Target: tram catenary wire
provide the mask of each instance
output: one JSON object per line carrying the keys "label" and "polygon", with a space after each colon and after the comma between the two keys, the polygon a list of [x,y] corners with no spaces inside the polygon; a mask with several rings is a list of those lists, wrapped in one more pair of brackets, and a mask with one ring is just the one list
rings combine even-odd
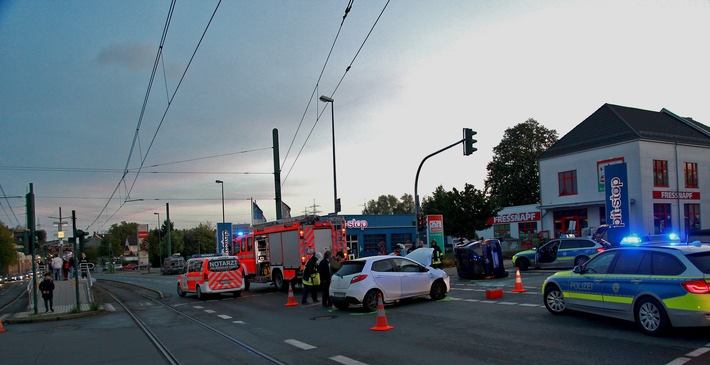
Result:
{"label": "tram catenary wire", "polygon": [[[288,365],[231,336],[221,331],[198,319],[180,311],[167,304],[136,291],[132,294],[138,295],[174,312],[179,315],[188,319],[194,323],[204,328],[237,345],[250,354],[257,356],[275,365]],[[104,286],[97,282],[95,286],[99,287],[109,295],[123,308],[146,335],[170,364],[180,364],[178,360],[171,353],[150,330],[140,318],[122,301],[114,295]],[[108,280],[115,284],[127,286],[131,285],[124,282]]]}

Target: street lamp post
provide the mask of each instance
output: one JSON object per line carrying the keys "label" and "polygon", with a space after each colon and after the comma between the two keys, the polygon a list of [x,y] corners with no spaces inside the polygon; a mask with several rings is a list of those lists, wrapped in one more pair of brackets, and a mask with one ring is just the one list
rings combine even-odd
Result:
{"label": "street lamp post", "polygon": [[157,215],[158,221],[158,227],[157,225],[158,233],[158,238],[159,258],[159,265],[161,265],[161,272],[162,270],[162,264],[163,266],[162,260],[162,256],[161,237],[161,224],[159,214],[158,212],[155,212],[152,214]]}
{"label": "street lamp post", "polygon": [[334,115],[334,99],[324,95],[319,97],[320,101],[331,104],[331,115],[332,137],[333,165],[334,204],[334,213],[337,214],[340,210],[340,205],[338,201],[337,193],[336,162],[335,136]]}
{"label": "street lamp post", "polygon": [[221,180],[215,180],[215,183],[217,183],[221,185],[221,189],[222,205],[222,211],[223,219],[222,223],[225,223],[225,217],[224,198],[224,188],[223,181]]}

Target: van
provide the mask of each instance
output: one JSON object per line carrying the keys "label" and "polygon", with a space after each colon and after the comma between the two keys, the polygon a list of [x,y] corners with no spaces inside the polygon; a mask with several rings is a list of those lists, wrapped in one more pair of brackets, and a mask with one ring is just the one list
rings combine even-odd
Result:
{"label": "van", "polygon": [[165,258],[163,264],[161,273],[164,275],[180,274],[184,272],[185,259],[178,254],[174,254],[173,256]]}
{"label": "van", "polygon": [[185,265],[185,272],[178,275],[177,292],[179,296],[184,297],[189,293],[194,293],[200,300],[205,299],[206,295],[213,294],[232,293],[234,297],[240,296],[245,287],[245,275],[246,269],[240,262],[236,256],[208,256],[204,257],[194,257],[189,259]]}

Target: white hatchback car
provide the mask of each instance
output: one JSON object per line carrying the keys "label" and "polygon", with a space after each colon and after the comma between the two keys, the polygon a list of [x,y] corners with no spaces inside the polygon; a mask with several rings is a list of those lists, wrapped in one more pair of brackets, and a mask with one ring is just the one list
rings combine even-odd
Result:
{"label": "white hatchback car", "polygon": [[440,269],[431,268],[409,258],[389,255],[391,256],[375,256],[343,262],[343,266],[337,273],[333,275],[330,287],[330,296],[336,308],[345,309],[351,304],[362,304],[364,309],[368,311],[376,311],[378,304],[378,294],[381,293],[385,303],[423,295],[428,295],[435,300],[443,299],[450,290],[450,279],[447,273]]}

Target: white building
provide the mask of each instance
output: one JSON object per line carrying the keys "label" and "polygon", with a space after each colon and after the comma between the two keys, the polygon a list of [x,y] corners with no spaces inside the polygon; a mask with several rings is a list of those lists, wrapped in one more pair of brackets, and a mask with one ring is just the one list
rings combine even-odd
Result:
{"label": "white building", "polygon": [[710,227],[710,127],[688,118],[680,117],[665,109],[656,112],[621,106],[605,104],[539,156],[541,231],[549,231],[552,238],[564,233],[584,234],[584,229],[607,223],[604,182],[604,166],[622,162],[627,164],[630,225],[636,234],[678,233],[682,238],[694,230]]}

